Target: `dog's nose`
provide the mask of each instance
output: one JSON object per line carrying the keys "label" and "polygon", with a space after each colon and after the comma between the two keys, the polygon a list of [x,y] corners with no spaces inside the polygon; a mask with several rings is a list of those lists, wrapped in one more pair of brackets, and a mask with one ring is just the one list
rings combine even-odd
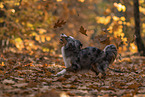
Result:
{"label": "dog's nose", "polygon": [[63,33],[60,35],[65,35]]}

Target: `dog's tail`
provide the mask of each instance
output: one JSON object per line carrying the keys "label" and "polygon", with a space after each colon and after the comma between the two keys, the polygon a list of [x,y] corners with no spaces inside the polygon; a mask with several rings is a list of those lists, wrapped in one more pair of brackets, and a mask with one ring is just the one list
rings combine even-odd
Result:
{"label": "dog's tail", "polygon": [[[113,69],[109,67],[108,68],[108,69],[114,72],[119,73],[132,73],[128,71],[124,71]],[[133,72],[137,74],[139,73],[137,72]]]}

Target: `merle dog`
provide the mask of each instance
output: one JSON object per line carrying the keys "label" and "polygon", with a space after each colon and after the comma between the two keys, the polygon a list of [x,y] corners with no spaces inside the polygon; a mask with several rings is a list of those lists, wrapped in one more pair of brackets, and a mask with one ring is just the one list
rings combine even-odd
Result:
{"label": "merle dog", "polygon": [[86,72],[90,70],[91,70],[96,73],[97,76],[100,73],[104,74],[103,75],[107,74],[105,72],[109,64],[113,63],[117,55],[117,49],[113,44],[109,45],[106,46],[103,51],[95,47],[87,47],[83,49],[81,49],[82,45],[80,41],[75,39],[71,36],[67,36],[64,34],[59,35],[61,36],[60,42],[64,45],[63,46],[61,49],[62,54],[63,58],[66,68],[56,74],[57,76],[65,74],[67,72]]}

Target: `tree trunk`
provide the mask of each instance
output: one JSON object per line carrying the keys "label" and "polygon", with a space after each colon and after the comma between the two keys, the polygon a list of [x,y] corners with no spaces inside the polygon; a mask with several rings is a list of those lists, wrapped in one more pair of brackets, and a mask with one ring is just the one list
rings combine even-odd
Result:
{"label": "tree trunk", "polygon": [[140,54],[140,55],[145,56],[145,49],[144,44],[141,38],[140,31],[140,17],[139,8],[139,4],[138,0],[133,0],[134,4],[134,14],[135,26],[135,30],[136,40],[138,51]]}

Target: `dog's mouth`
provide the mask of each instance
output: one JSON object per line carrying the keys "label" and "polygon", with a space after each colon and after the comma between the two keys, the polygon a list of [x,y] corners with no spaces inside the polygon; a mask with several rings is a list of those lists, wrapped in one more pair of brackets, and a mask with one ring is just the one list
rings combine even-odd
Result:
{"label": "dog's mouth", "polygon": [[64,45],[68,42],[67,41],[66,38],[69,37],[64,34],[61,34],[60,37],[60,43]]}

